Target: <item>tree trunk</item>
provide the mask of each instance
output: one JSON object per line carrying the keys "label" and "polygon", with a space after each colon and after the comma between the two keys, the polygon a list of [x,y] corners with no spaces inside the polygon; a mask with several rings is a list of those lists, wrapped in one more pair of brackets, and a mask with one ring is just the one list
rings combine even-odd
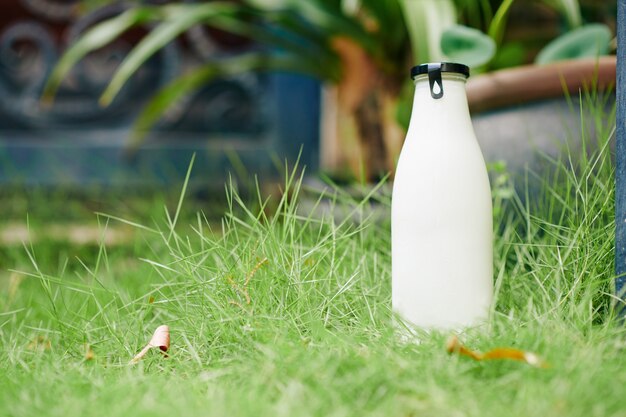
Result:
{"label": "tree trunk", "polygon": [[375,181],[393,171],[404,133],[397,123],[395,113],[397,100],[389,87],[390,83],[359,45],[347,38],[338,38],[333,42],[333,46],[342,59],[343,78],[336,86],[326,87],[323,94],[322,129],[322,160],[319,166],[333,175],[349,179],[357,179],[368,182]]}
{"label": "tree trunk", "polygon": [[397,100],[389,94],[379,91],[370,91],[354,109],[348,109],[340,105],[339,90],[333,86],[325,86],[323,96],[321,158],[320,165],[323,171],[342,179],[356,179],[368,182],[377,181],[388,174],[392,175],[402,145],[405,132],[396,120],[396,110]]}

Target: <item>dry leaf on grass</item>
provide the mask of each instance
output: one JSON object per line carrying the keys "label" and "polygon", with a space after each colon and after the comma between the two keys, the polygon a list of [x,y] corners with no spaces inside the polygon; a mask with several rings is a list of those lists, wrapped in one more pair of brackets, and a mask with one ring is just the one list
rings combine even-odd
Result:
{"label": "dry leaf on grass", "polygon": [[451,336],[446,345],[446,350],[451,354],[455,353],[464,356],[466,356],[478,361],[500,359],[521,361],[535,367],[544,368],[548,367],[547,363],[534,353],[511,348],[497,348],[484,353],[473,351],[461,344],[457,336]]}
{"label": "dry leaf on grass", "polygon": [[39,335],[35,337],[31,340],[27,346],[28,350],[41,352],[46,351],[51,349],[51,342],[47,337]]}
{"label": "dry leaf on grass", "polygon": [[[249,284],[252,278],[260,268],[264,265],[269,262],[267,258],[262,258],[246,276],[243,286],[242,288],[235,282],[231,276],[228,276],[227,279],[232,288],[245,298],[245,304],[250,306],[251,302],[251,298],[249,292]],[[243,304],[239,302],[234,300],[230,300],[229,303],[237,306],[244,310],[246,310]]]}
{"label": "dry leaf on grass", "polygon": [[168,350],[170,345],[170,338],[169,327],[166,325],[160,325],[155,331],[152,337],[149,342],[130,362],[130,364],[135,364],[145,356],[149,350],[153,348],[158,348],[166,357],[167,355],[165,354]]}
{"label": "dry leaf on grass", "polygon": [[84,346],[85,346],[85,353],[84,360],[86,361],[90,361],[94,359],[95,359],[95,354],[91,347],[87,342]]}

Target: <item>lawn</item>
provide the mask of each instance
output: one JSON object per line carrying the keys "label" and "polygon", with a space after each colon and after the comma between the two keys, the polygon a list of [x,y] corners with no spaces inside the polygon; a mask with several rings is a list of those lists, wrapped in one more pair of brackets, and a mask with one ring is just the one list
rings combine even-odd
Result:
{"label": "lawn", "polygon": [[[615,115],[596,106],[590,127],[597,140],[585,137],[583,150],[565,150],[561,158],[546,157],[545,171],[512,181],[503,166],[492,166],[495,247],[494,270],[496,301],[489,327],[458,335],[466,346],[483,352],[504,345],[537,353],[550,365],[546,369],[508,360],[478,361],[445,352],[447,333],[420,334],[420,343],[404,342],[394,331],[390,306],[390,255],[389,216],[373,215],[390,209],[388,186],[364,187],[360,197],[330,185],[322,195],[303,186],[299,169],[287,169],[281,195],[242,198],[229,186],[223,216],[218,221],[187,205],[188,199],[150,200],[144,210],[124,208],[125,200],[92,209],[101,214],[77,215],[99,225],[103,237],[90,240],[59,239],[51,224],[58,203],[40,197],[35,206],[18,205],[17,215],[28,222],[31,244],[2,244],[0,286],[0,415],[288,416],[626,416],[626,331],[614,315],[612,289],[614,249],[614,166],[610,157]],[[156,327],[165,324],[171,329],[171,345],[168,358],[154,349],[134,366],[128,363],[150,338]],[[106,241],[107,233],[123,231],[121,241]],[[303,209],[318,201],[318,209]]]}

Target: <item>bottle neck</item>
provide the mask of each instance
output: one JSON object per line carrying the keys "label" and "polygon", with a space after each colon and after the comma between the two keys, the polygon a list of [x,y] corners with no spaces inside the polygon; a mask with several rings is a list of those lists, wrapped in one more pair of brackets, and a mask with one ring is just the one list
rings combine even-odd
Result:
{"label": "bottle neck", "polygon": [[[466,77],[460,74],[452,73],[442,73],[442,81],[443,95],[439,98],[433,98],[429,81],[428,74],[417,76],[414,80],[415,87],[414,100],[412,114],[412,119],[418,120],[422,123],[427,121],[431,122],[446,123],[468,123],[471,127],[471,122],[467,100],[467,96],[465,87],[466,81]],[[434,85],[435,93],[439,92],[437,85]]]}

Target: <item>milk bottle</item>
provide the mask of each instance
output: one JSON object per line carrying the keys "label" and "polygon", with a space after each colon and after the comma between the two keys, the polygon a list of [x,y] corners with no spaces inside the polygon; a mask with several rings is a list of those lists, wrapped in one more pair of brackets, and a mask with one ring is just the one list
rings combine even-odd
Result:
{"label": "milk bottle", "polygon": [[469,67],[453,63],[436,63],[417,66],[410,71],[415,84],[414,103],[408,131],[397,165],[392,198],[392,303],[394,311],[409,323],[423,329],[459,329],[480,324],[487,319],[492,299],[493,284],[492,275],[492,203],[489,181],[484,160],[472,127],[465,89],[466,80],[469,76]]}

